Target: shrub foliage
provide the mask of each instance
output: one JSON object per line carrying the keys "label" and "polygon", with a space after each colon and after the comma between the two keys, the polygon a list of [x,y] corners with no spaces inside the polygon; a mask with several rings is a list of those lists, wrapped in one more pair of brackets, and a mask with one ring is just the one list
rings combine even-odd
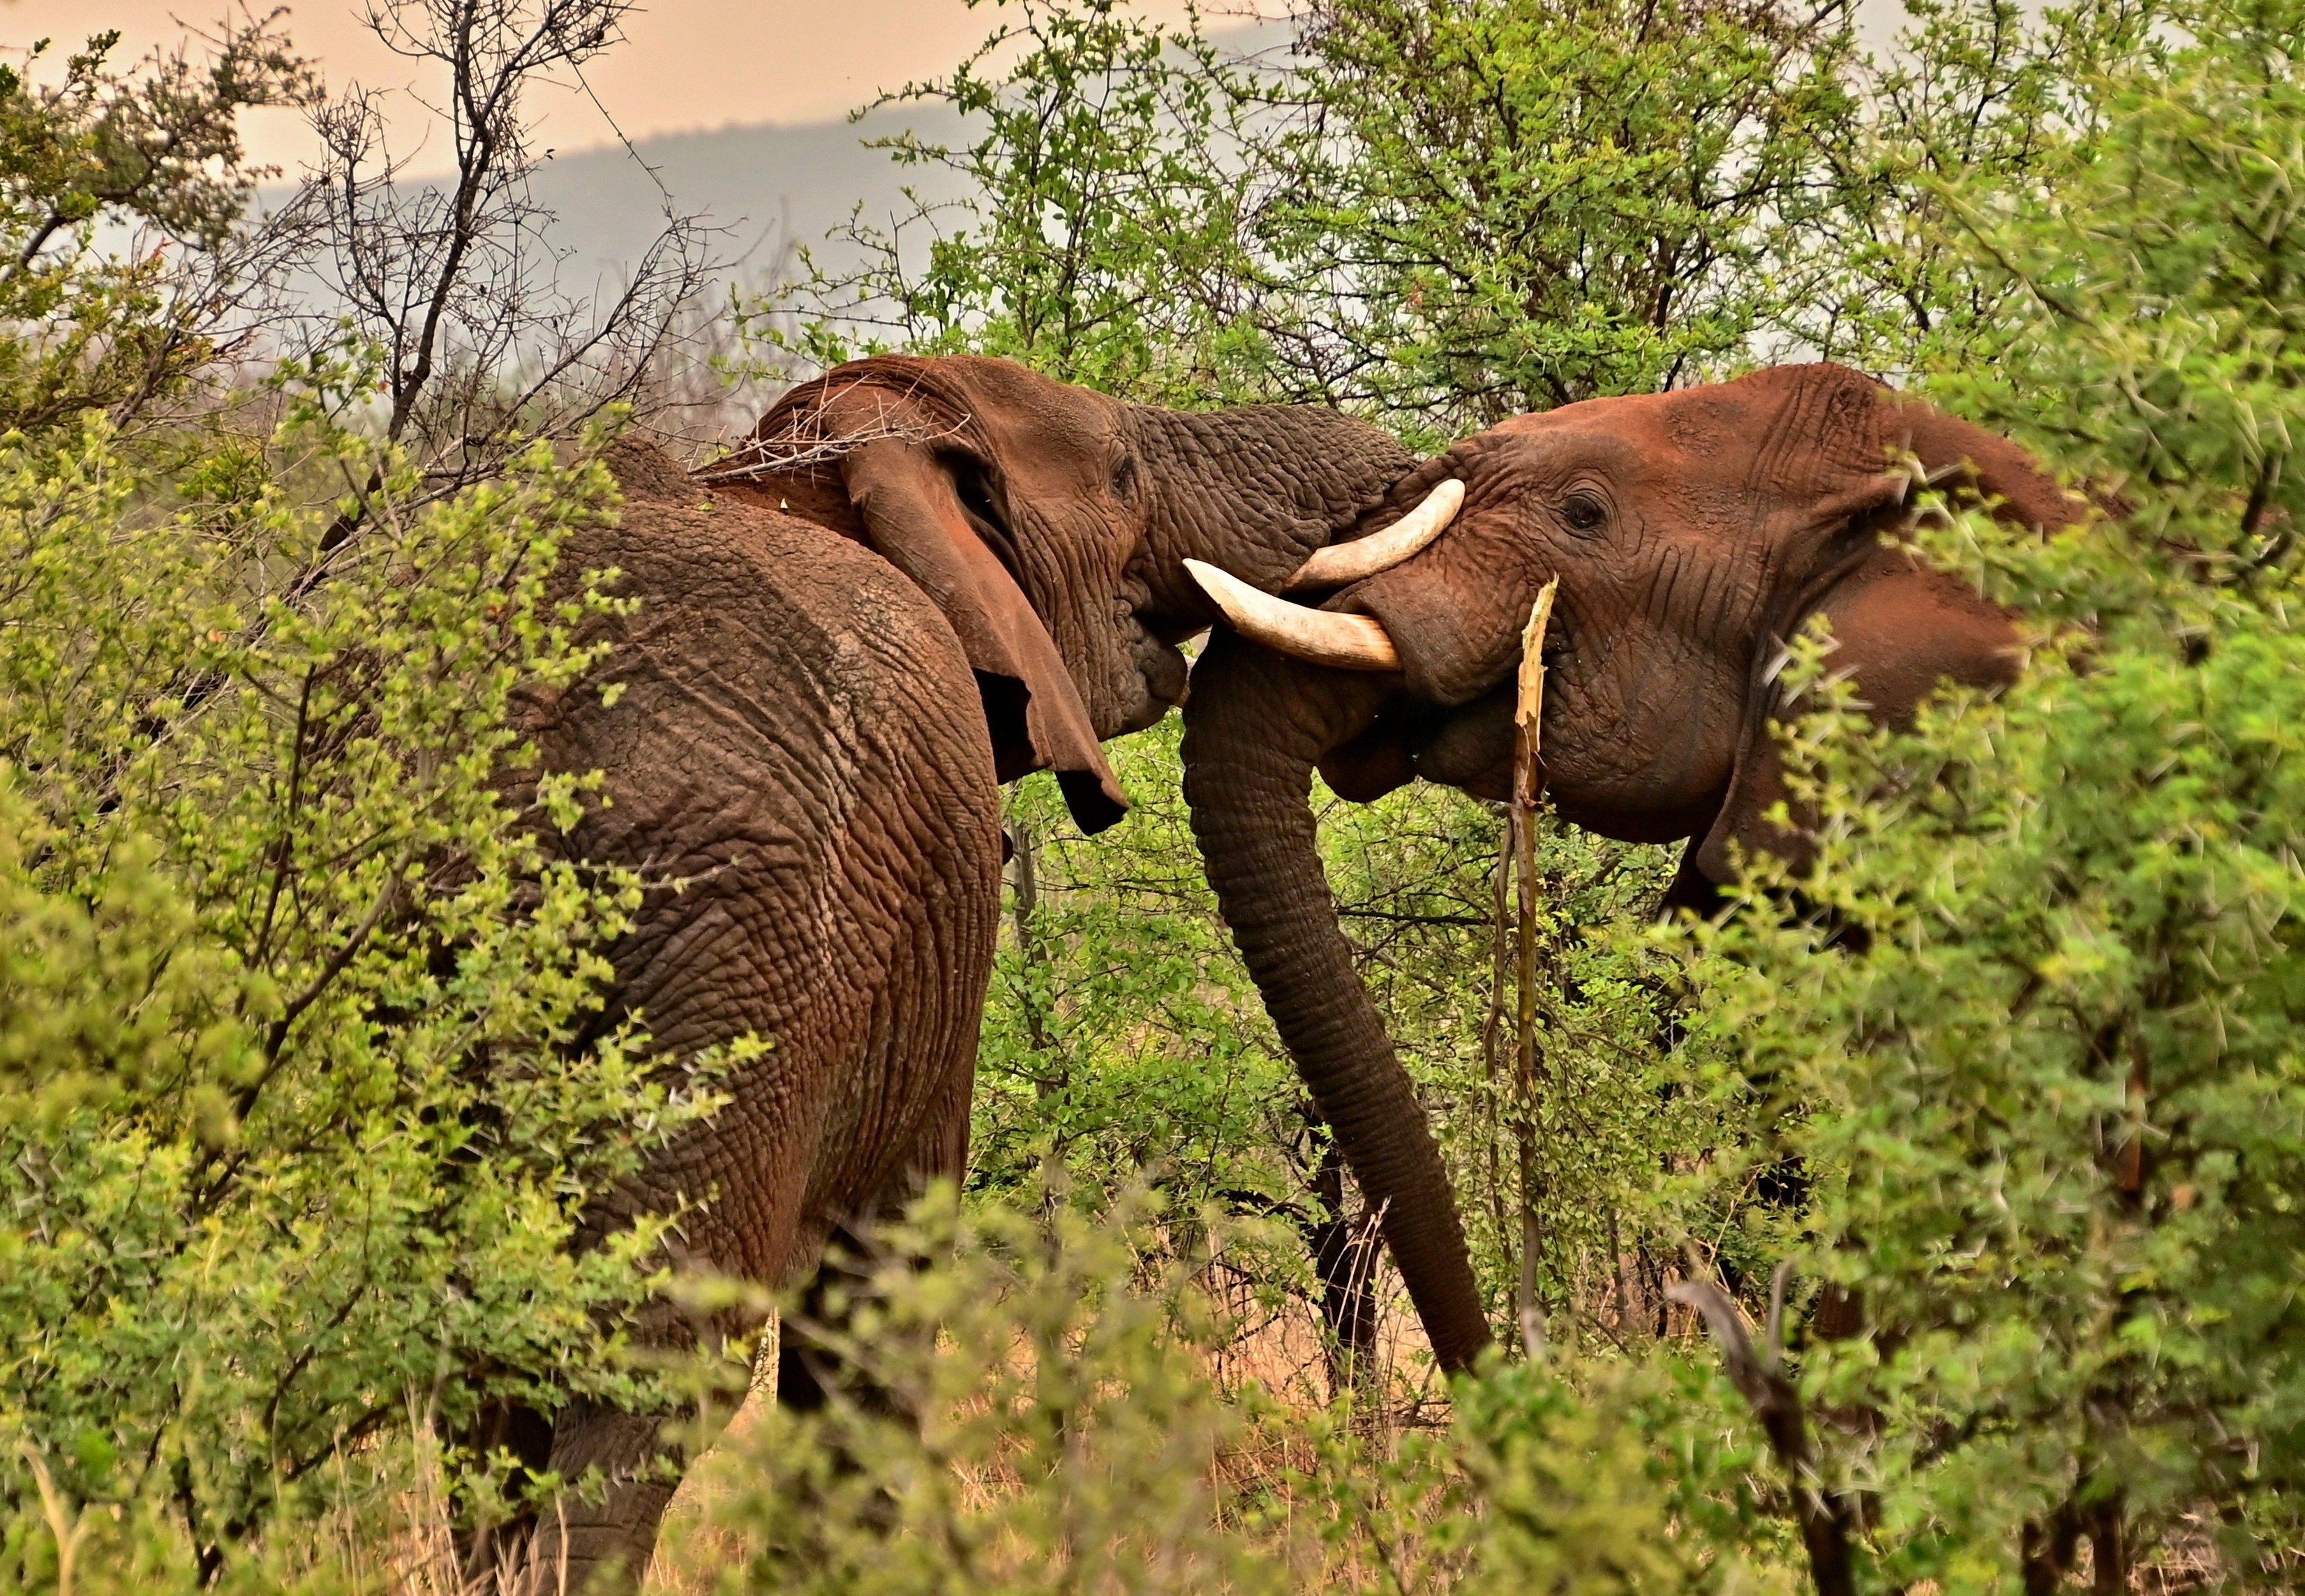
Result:
{"label": "shrub foliage", "polygon": [[[1810,352],[1856,361],[2026,441],[2098,507],[2054,537],[2012,534],[1976,504],[1925,502],[1912,545],[2024,614],[2031,660],[2006,694],[1948,696],[1902,733],[1871,728],[1814,635],[1787,673],[1787,761],[1822,862],[1799,881],[1764,859],[1713,921],[1652,924],[1671,855],[1545,829],[1535,1074],[1513,1067],[1498,812],[1416,786],[1365,807],[1318,800],[1343,925],[1434,1118],[1510,1358],[1445,1392],[1387,1336],[1401,1320],[1356,1196],[1267,1027],[1189,853],[1168,726],[1116,750],[1138,810],[1092,845],[1038,777],[1013,793],[1009,928],[988,1014],[969,1182],[890,1236],[849,1334],[913,1421],[846,1405],[743,1429],[717,1514],[730,1585],[817,1589],[1974,1590],[2294,1581],[2305,1350],[2296,1303],[2305,1131],[2295,1015],[2299,837],[2299,248],[2305,18],[2292,0],[1911,0],[1893,48],[1845,6],[1482,0],[1309,0],[1260,55],[1108,0],[1013,0],[982,51],[893,98],[948,101],[975,119],[961,146],[893,145],[974,185],[961,207],[847,230],[866,264],[739,310],[784,365],[879,344],[999,353],[1140,402],[1340,402],[1431,445],[1516,411],[1697,380]],[[232,112],[314,93],[287,43],[262,26],[123,76],[97,40],[48,88],[30,71],[0,77],[0,1581],[281,1583],[362,1564],[310,1549],[335,1535],[372,1549],[435,1436],[495,1398],[641,1394],[617,1327],[650,1288],[648,1228],[579,1258],[566,1244],[586,1197],[710,1105],[712,1059],[656,1059],[630,1031],[575,1048],[636,883],[544,859],[532,839],[586,802],[581,777],[527,785],[509,703],[586,665],[541,583],[566,539],[614,504],[581,438],[529,446],[510,401],[451,480],[413,469],[375,431],[376,355],[344,341],[234,390],[229,363],[296,245],[287,223],[246,221]],[[491,1461],[448,1452],[447,1490],[474,1505]],[[496,390],[475,356],[444,403]]]}

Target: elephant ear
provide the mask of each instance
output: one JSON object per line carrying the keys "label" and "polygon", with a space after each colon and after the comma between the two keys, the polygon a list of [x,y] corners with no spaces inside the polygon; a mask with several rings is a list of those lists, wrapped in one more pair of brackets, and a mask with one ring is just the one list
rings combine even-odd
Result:
{"label": "elephant ear", "polygon": [[786,506],[855,537],[894,565],[938,607],[954,629],[976,675],[999,780],[1006,782],[1036,769],[1053,768],[1075,821],[1089,835],[1108,828],[1126,813],[1129,802],[1104,759],[1089,712],[1052,637],[1010,572],[980,533],[964,502],[965,478],[982,461],[964,396],[951,390],[929,362],[898,356],[846,366],[786,396],[762,419],[754,447],[787,453],[795,463],[773,480]]}
{"label": "elephant ear", "polygon": [[954,628],[977,675],[999,779],[1006,781],[1037,768],[1052,768],[1076,821],[1091,835],[1118,822],[1129,806],[1106,761],[1082,699],[1050,635],[1011,575],[974,531],[963,507],[951,469],[919,444],[888,438],[868,444],[846,456],[844,476],[870,544],[932,599]]}
{"label": "elephant ear", "polygon": [[1824,614],[1833,630],[1834,669],[1850,677],[1875,719],[1907,725],[1924,700],[1944,681],[1986,689],[2010,685],[2021,667],[2021,640],[2008,613],[1962,582],[1883,539],[1918,484],[1902,463],[1918,459],[1928,485],[1979,502],[2008,523],[2043,531],[2079,521],[2086,505],[2010,440],[1876,386],[1868,407],[1839,406],[1845,429],[1819,453],[1833,465],[1816,486],[1818,502],[1834,522],[1806,539],[1807,575],[1772,629],[1749,704],[1747,730],[1720,810],[1709,830],[1693,844],[1667,904],[1700,907],[1710,899],[1709,885],[1732,879],[1734,851],[1766,851],[1804,864],[1811,847],[1798,814],[1789,828],[1770,817],[1786,794],[1779,752],[1769,728],[1776,700],[1773,676],[1779,646],[1813,615]]}

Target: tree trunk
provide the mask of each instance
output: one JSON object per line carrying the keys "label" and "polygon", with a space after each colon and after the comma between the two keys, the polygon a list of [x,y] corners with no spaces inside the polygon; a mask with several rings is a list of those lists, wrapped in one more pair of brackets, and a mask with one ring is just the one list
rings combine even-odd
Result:
{"label": "tree trunk", "polygon": [[1378,1303],[1373,1285],[1378,1255],[1373,1227],[1355,1223],[1348,1211],[1345,1182],[1346,1167],[1336,1144],[1308,1103],[1304,1112],[1318,1140],[1319,1158],[1313,1173],[1312,1192],[1319,1216],[1308,1228],[1306,1238],[1322,1290],[1322,1313],[1327,1336],[1324,1354],[1331,1398],[1366,1388],[1372,1378],[1379,1323]]}

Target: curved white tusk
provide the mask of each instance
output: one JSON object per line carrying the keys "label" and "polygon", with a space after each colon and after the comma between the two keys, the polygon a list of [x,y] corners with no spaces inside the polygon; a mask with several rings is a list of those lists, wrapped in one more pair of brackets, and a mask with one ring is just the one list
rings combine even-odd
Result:
{"label": "curved white tusk", "polygon": [[1372,617],[1314,610],[1260,591],[1217,567],[1188,558],[1182,563],[1238,632],[1282,653],[1326,666],[1361,671],[1392,671],[1399,669],[1399,655],[1382,624]]}
{"label": "curved white tusk", "polygon": [[1450,524],[1463,502],[1466,489],[1462,480],[1452,479],[1439,483],[1416,507],[1387,529],[1366,538],[1328,547],[1314,552],[1280,590],[1291,591],[1317,587],[1335,587],[1359,581],[1405,561],[1427,546]]}

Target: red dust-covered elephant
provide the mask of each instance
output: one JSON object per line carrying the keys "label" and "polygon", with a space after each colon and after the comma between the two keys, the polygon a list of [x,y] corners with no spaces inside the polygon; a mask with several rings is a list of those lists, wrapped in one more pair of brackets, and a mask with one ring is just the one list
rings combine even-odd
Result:
{"label": "red dust-covered elephant", "polygon": [[2008,615],[1962,584],[1885,542],[1922,481],[1977,491],[2010,522],[2046,528],[2076,520],[2080,505],[2008,440],[1946,417],[1845,369],[1824,364],[1770,369],[1732,382],[1650,395],[1600,399],[1511,420],[1466,441],[1403,478],[1359,532],[1384,539],[1404,511],[1461,483],[1463,508],[1420,552],[1306,608],[1246,573],[1203,573],[1231,618],[1195,666],[1186,713],[1186,789],[1212,885],[1269,1008],[1383,1229],[1443,1366],[1464,1368],[1491,1338],[1436,1150],[1374,1005],[1358,980],[1323,876],[1306,797],[1314,768],[1346,798],[1369,800],[1420,776],[1498,800],[1510,794],[1514,682],[1524,627],[1544,583],[1561,581],[1543,650],[1548,671],[1541,740],[1545,789],[1563,818],[1620,840],[1690,843],[1668,903],[1701,908],[1730,877],[1736,846],[1799,856],[1803,842],[1767,819],[1783,792],[1769,726],[1782,645],[1814,615],[1831,621],[1836,668],[1849,672],[1876,717],[1904,718],[1940,681],[2002,685],[2018,670],[2018,635]]}

